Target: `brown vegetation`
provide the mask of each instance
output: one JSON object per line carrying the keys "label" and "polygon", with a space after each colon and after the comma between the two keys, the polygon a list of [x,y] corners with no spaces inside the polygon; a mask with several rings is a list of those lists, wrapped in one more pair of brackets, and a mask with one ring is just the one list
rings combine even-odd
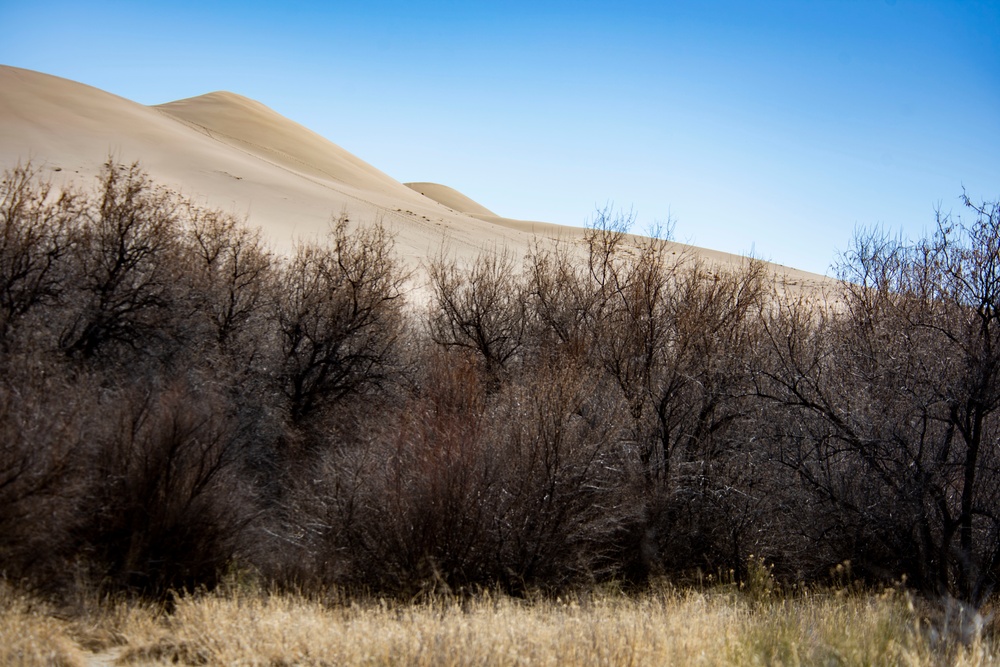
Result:
{"label": "brown vegetation", "polygon": [[381,224],[333,220],[328,237],[299,245],[291,257],[276,257],[240,219],[200,208],[150,182],[140,168],[109,162],[94,190],[51,189],[28,166],[6,173],[0,192],[0,562],[5,577],[58,596],[81,586],[165,598],[171,590],[213,588],[226,570],[247,569],[277,587],[343,586],[391,594],[465,593],[494,587],[511,594],[612,581],[640,588],[653,574],[685,582],[722,571],[748,581],[750,553],[764,558],[784,581],[822,581],[844,560],[867,585],[904,581],[921,592],[983,604],[1000,580],[1000,461],[996,460],[1000,395],[1000,215],[996,204],[969,205],[974,221],[940,219],[935,237],[911,243],[864,232],[842,260],[843,291],[827,300],[782,290],[759,260],[725,268],[673,253],[665,242],[626,235],[627,220],[601,213],[582,246],[537,246],[521,265],[501,248],[466,267],[442,254],[428,266],[433,300],[425,313],[405,305],[407,277],[394,257],[392,236]]}

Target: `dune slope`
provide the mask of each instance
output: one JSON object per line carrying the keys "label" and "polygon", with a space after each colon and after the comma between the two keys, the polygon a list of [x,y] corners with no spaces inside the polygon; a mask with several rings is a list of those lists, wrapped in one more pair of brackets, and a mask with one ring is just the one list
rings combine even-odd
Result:
{"label": "dune slope", "polygon": [[524,244],[527,240],[509,230],[456,212],[408,188],[338,146],[256,102],[230,93],[216,93],[151,108],[73,81],[13,67],[0,67],[0,168],[29,160],[61,179],[87,183],[109,156],[127,162],[138,160],[154,179],[205,204],[244,215],[262,228],[278,250],[290,248],[294,240],[324,234],[332,217],[343,213],[358,221],[381,219],[397,233],[397,246],[405,261],[415,266],[447,236],[457,252],[470,254],[493,242]]}
{"label": "dune slope", "polygon": [[[180,191],[200,203],[246,216],[252,224],[260,226],[278,251],[288,250],[296,240],[324,235],[333,216],[345,214],[354,222],[383,221],[396,235],[396,248],[405,263],[416,270],[446,242],[451,253],[469,259],[484,248],[505,245],[517,255],[525,254],[538,239],[580,239],[582,229],[504,218],[448,186],[431,183],[403,184],[325,138],[253,100],[228,92],[217,92],[149,107],[83,84],[28,70],[0,65],[0,169],[30,160],[56,178],[87,184],[110,156],[120,161],[139,161],[154,180]],[[695,248],[689,250],[718,263],[742,261],[736,256]],[[823,277],[775,266],[795,281],[824,281]]]}
{"label": "dune slope", "polygon": [[159,105],[154,108],[205,132],[213,138],[307,177],[348,185],[363,190],[381,192],[408,199],[412,196],[397,181],[323,137],[275,112],[261,103],[230,92],[215,92],[204,95]]}
{"label": "dune slope", "polygon": [[441,184],[422,182],[404,184],[409,188],[455,211],[472,215],[496,216],[496,214],[485,207],[454,189]]}

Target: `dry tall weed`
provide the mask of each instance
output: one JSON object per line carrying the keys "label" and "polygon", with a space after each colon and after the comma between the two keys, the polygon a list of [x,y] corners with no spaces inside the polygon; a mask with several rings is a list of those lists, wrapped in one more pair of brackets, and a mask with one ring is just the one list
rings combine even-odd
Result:
{"label": "dry tall weed", "polygon": [[325,600],[223,586],[217,593],[180,597],[169,615],[153,606],[122,602],[73,621],[57,620],[36,603],[5,590],[0,615],[0,663],[20,665],[452,665],[943,665],[1000,665],[1000,656],[990,638],[978,635],[968,643],[935,639],[920,609],[907,595],[893,589],[881,595],[823,592],[758,602],[731,586],[707,590],[655,588],[640,596],[627,596],[612,590],[587,592],[562,598],[518,599],[485,593],[473,599],[443,598],[414,603],[329,597]]}
{"label": "dry tall weed", "polygon": [[86,667],[86,653],[71,639],[70,624],[53,616],[51,610],[40,602],[15,591],[5,583],[0,580],[0,665],[7,667]]}

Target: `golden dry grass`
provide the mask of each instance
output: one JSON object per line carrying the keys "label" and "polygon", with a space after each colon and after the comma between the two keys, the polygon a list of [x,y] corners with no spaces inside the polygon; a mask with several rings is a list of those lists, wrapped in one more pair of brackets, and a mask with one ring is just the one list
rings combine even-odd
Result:
{"label": "golden dry grass", "polygon": [[471,600],[443,599],[411,604],[382,601],[315,600],[299,596],[233,589],[224,592],[180,597],[170,615],[155,607],[124,602],[93,605],[68,620],[59,620],[48,607],[0,588],[0,664],[7,665],[380,665],[922,665],[1000,665],[994,643],[980,636],[967,645],[952,641],[932,641],[933,630],[905,594],[890,591],[882,595],[811,594],[792,597],[754,596],[726,587],[703,591],[665,588],[630,597],[611,591],[555,599],[521,600],[486,594]]}
{"label": "golden dry grass", "polygon": [[22,667],[41,665],[56,667],[81,667],[88,664],[86,654],[71,637],[71,624],[52,615],[51,610],[28,597],[17,593],[0,582],[0,665]]}

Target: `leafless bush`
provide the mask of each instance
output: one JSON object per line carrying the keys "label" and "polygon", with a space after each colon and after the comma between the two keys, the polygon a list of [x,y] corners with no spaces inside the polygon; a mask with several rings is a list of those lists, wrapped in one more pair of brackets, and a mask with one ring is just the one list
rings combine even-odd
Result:
{"label": "leafless bush", "polygon": [[[465,272],[440,259],[432,269],[438,303],[432,311],[431,331],[437,343],[474,350],[493,379],[494,390],[506,396],[527,377],[553,378],[548,367],[574,368],[588,376],[589,391],[598,392],[617,407],[605,417],[616,427],[614,438],[626,443],[631,474],[619,480],[619,490],[634,500],[629,512],[609,511],[607,521],[629,523],[634,553],[642,553],[643,569],[658,564],[680,569],[742,564],[755,545],[751,520],[763,512],[762,502],[732,486],[747,458],[743,453],[756,419],[750,371],[760,333],[759,319],[765,300],[765,264],[749,258],[742,267],[709,267],[661,239],[629,237],[626,233],[632,218],[603,212],[586,237],[583,256],[566,247],[535,248],[520,274],[508,256],[487,255]],[[520,466],[531,465],[536,449],[519,448],[508,456]],[[541,414],[508,420],[535,429]],[[637,478],[644,480],[644,494],[625,491]],[[533,479],[522,467],[520,480]],[[494,342],[511,355],[496,353]],[[587,497],[580,489],[574,497]]]}
{"label": "leafless bush", "polygon": [[281,296],[276,300],[274,316],[280,342],[278,363],[281,389],[288,401],[290,417],[294,423],[300,423],[338,399],[380,386],[387,380],[393,365],[401,328],[402,291],[406,278],[392,254],[392,237],[381,224],[349,232],[347,219],[343,217],[334,224],[327,244],[301,243],[290,261],[280,269],[278,286]]}
{"label": "leafless bush", "polygon": [[254,501],[236,474],[239,443],[219,398],[180,383],[158,391],[147,386],[116,393],[112,404],[104,407],[105,416],[116,418],[94,445],[91,485],[83,497],[86,518],[74,533],[79,549],[87,557],[98,583],[161,596],[171,590],[212,585],[236,554],[242,530],[254,513]]}
{"label": "leafless bush", "polygon": [[978,604],[1000,583],[1000,457],[996,445],[1000,416],[1000,213],[996,204],[971,205],[971,223],[940,216],[936,236],[912,244],[875,232],[861,233],[841,265],[845,291],[832,303],[767,288],[765,265],[753,259],[724,268],[698,260],[660,239],[628,236],[631,217],[602,212],[581,246],[534,247],[521,268],[507,251],[486,253],[465,267],[441,254],[428,267],[435,300],[426,314],[406,311],[401,272],[386,228],[336,221],[327,240],[301,244],[289,259],[272,256],[257,233],[232,216],[199,207],[152,183],[141,169],[108,161],[96,191],[53,190],[29,166],[8,171],[0,188],[0,570],[12,576],[64,584],[83,571],[105,586],[159,595],[171,587],[211,586],[229,561],[240,557],[277,582],[353,584],[396,593],[498,585],[513,591],[600,578],[642,580],[647,573],[742,568],[751,552],[774,563],[779,574],[817,578],[844,558],[867,580],[896,580]]}
{"label": "leafless bush", "polygon": [[28,362],[7,360],[0,386],[0,575],[46,586],[67,584],[73,576],[67,571],[73,555],[67,536],[79,517],[77,503],[86,488],[87,437],[93,427],[92,412],[93,405],[88,396],[33,359]]}
{"label": "leafless bush", "polygon": [[65,277],[59,268],[70,246],[70,229],[81,214],[81,197],[71,190],[56,191],[50,184],[41,180],[39,172],[29,164],[18,166],[5,172],[0,183],[0,349],[9,350],[14,326],[33,309],[55,303],[65,288]]}
{"label": "leafless bush", "polygon": [[532,332],[588,364],[620,398],[628,418],[629,436],[646,482],[647,532],[657,535],[661,564],[675,570],[743,563],[754,542],[745,538],[752,530],[749,518],[760,513],[760,504],[734,486],[747,440],[752,440],[757,408],[753,402],[750,370],[760,332],[760,316],[765,300],[765,264],[749,258],[738,267],[712,267],[659,238],[640,239],[626,235],[631,219],[603,212],[586,237],[586,255],[582,262],[568,253],[536,251],[530,264]]}
{"label": "leafless bush", "polygon": [[497,573],[513,590],[525,585],[564,585],[581,579],[623,576],[623,569],[644,557],[633,533],[646,508],[633,484],[637,460],[626,439],[622,416],[623,406],[595,372],[577,364],[553,367],[536,367],[508,386],[497,399],[491,411],[489,448],[499,456],[494,523]]}
{"label": "leafless bush", "polygon": [[477,504],[469,499],[484,488],[480,476],[491,474],[480,439],[482,396],[478,371],[467,355],[446,353],[433,348],[420,365],[420,390],[396,408],[370,420],[365,438],[352,447],[328,446],[296,468],[290,494],[279,511],[280,519],[270,532],[273,538],[285,543],[295,555],[269,564],[280,579],[370,586],[376,589],[413,592],[431,586],[477,580],[469,568],[480,566],[481,531],[487,522],[477,519]]}
{"label": "leafless bush", "polygon": [[215,210],[193,208],[188,213],[186,240],[192,260],[193,288],[200,297],[197,306],[205,315],[215,341],[224,353],[240,358],[241,363],[253,362],[262,351],[261,336],[253,330],[265,329],[265,316],[274,299],[274,258],[264,244],[260,230],[252,228],[244,221]]}
{"label": "leafless bush", "polygon": [[622,563],[639,555],[622,551],[637,546],[631,538],[643,505],[630,495],[630,448],[619,441],[618,403],[593,391],[593,377],[580,367],[537,369],[535,376],[507,383],[499,390],[487,391],[489,379],[471,351],[431,351],[425,361],[422,389],[395,414],[394,422],[376,430],[364,449],[329,453],[299,497],[300,521],[294,537],[310,547],[302,549],[330,577],[391,591],[463,590],[472,587],[498,585],[516,593],[528,586],[560,586],[594,578],[622,576]]}
{"label": "leafless bush", "polygon": [[775,360],[772,372],[762,372],[762,396],[798,410],[782,437],[781,455],[819,502],[827,505],[828,538],[868,576],[883,578],[905,575],[921,589],[978,603],[996,585],[1000,552],[1000,517],[994,505],[1000,486],[995,448],[1000,402],[1000,329],[997,318],[1000,295],[1000,214],[995,203],[973,207],[976,218],[971,224],[940,217],[936,236],[911,244],[875,231],[860,233],[840,268],[845,281],[842,310],[819,316],[793,312],[771,322],[769,332]]}
{"label": "leafless bush", "polygon": [[68,355],[90,358],[101,352],[128,349],[150,352],[174,338],[172,307],[178,278],[176,257],[180,235],[177,211],[182,202],[177,195],[153,184],[137,163],[127,166],[108,160],[102,171],[99,192],[74,228],[70,290],[65,296],[66,312],[59,345]]}
{"label": "leafless bush", "polygon": [[438,345],[466,348],[476,353],[489,377],[497,378],[520,349],[525,330],[524,293],[519,270],[510,251],[506,249],[495,249],[480,254],[469,268],[460,268],[455,260],[446,258],[443,254],[432,261],[429,267],[429,275],[435,298],[429,320],[431,336]]}

